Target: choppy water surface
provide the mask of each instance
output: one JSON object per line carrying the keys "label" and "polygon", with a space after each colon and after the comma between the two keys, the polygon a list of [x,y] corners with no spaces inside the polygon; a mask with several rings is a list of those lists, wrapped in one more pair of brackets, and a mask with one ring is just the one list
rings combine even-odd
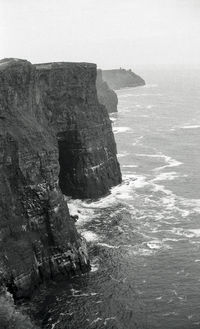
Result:
{"label": "choppy water surface", "polygon": [[123,329],[146,328],[173,329],[177,328],[184,329],[200,328],[200,159],[200,76],[198,71],[168,72],[146,72],[147,86],[138,88],[126,89],[118,91],[119,105],[119,113],[111,114],[118,150],[118,155],[123,175],[123,184],[112,189],[112,194],[96,202],[84,202],[77,200],[69,202],[71,213],[79,215],[78,227],[89,243],[92,271],[80,278],[75,278],[68,284],[63,282],[50,289],[47,295],[42,296],[37,306],[37,317],[42,319],[43,328],[51,329],[85,329],[92,328]]}

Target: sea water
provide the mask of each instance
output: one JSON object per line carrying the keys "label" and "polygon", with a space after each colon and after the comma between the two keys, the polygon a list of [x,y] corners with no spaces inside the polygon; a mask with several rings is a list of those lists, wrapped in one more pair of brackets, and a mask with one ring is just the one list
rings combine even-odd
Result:
{"label": "sea water", "polygon": [[104,329],[155,329],[185,329],[200,328],[200,75],[198,70],[165,70],[156,71],[143,71],[147,84],[143,87],[124,89],[117,91],[119,101],[118,113],[112,113],[110,117],[112,121],[123,178],[122,184],[112,189],[111,194],[95,202],[76,200],[69,200],[69,207],[72,214],[80,216],[77,225],[78,229],[88,241],[89,250],[92,268],[91,272],[74,279],[69,283],[63,282],[51,288],[40,297],[35,308],[35,317],[40,320],[43,328],[52,329]]}

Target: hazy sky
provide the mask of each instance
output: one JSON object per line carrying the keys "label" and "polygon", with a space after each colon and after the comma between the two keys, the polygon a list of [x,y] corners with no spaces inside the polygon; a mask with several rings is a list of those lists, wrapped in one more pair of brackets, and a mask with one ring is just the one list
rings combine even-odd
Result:
{"label": "hazy sky", "polygon": [[0,58],[7,57],[15,57],[28,59],[32,62],[65,61],[87,61],[97,63],[99,67],[110,68],[122,66],[131,67],[139,65],[166,64],[200,65],[200,0],[0,0]]}

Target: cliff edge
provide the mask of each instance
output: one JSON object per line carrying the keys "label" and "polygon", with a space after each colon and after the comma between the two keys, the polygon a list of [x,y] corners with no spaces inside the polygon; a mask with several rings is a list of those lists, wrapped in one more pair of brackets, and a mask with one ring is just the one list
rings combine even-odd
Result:
{"label": "cliff edge", "polygon": [[98,70],[97,73],[97,78],[96,83],[98,99],[100,103],[104,105],[107,109],[109,113],[116,112],[117,112],[118,98],[116,93],[108,86],[107,82],[103,80],[102,74],[102,70]]}
{"label": "cliff edge", "polygon": [[103,80],[107,82],[108,86],[112,89],[119,89],[129,87],[134,87],[141,86],[145,85],[145,81],[139,76],[130,70],[121,69],[120,67],[120,69],[104,70],[102,70],[102,74]]}
{"label": "cliff edge", "polygon": [[77,232],[73,220],[70,216],[63,194],[79,198],[96,198],[109,192],[110,187],[121,182],[121,175],[116,156],[116,147],[107,110],[98,102],[95,83],[96,79],[96,65],[85,63],[53,63],[37,65],[32,65],[29,61],[14,59],[5,59],[0,62],[0,190],[0,283],[6,285],[15,297],[30,296],[31,292],[39,283],[63,275],[67,277],[87,271],[90,267],[85,242]]}

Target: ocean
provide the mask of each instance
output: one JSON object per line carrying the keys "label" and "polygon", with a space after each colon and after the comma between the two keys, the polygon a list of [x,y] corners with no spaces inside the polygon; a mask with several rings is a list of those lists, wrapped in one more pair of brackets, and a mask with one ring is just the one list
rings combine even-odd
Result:
{"label": "ocean", "polygon": [[77,222],[78,229],[87,240],[92,267],[91,272],[75,278],[68,283],[64,282],[52,286],[48,291],[42,293],[35,303],[34,310],[35,317],[41,321],[42,328],[51,329],[180,329],[200,328],[200,74],[200,70],[191,69],[185,70],[145,70],[141,75],[146,81],[146,86],[142,87],[122,89],[117,91],[119,101],[118,112],[110,115],[113,126],[123,178],[122,184],[112,189],[111,194],[94,202],[90,200],[83,201],[69,199],[69,207],[72,214],[80,216]]}

